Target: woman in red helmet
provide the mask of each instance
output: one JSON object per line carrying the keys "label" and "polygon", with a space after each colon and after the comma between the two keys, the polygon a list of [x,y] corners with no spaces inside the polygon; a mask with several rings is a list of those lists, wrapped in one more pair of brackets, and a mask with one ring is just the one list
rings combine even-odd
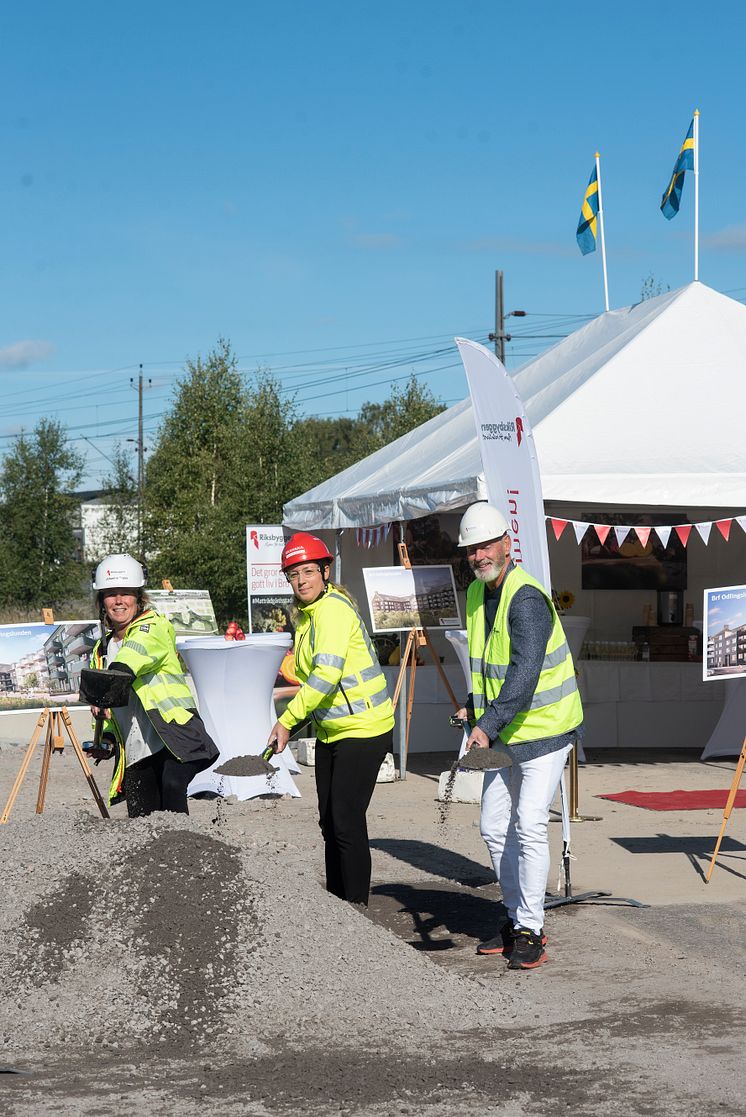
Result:
{"label": "woman in red helmet", "polygon": [[326,888],[335,895],[350,902],[367,905],[370,885],[371,862],[366,821],[366,813],[382,761],[392,747],[394,716],[384,677],[365,625],[348,595],[328,581],[332,557],[323,541],[307,533],[297,533],[287,543],[282,554],[282,568],[294,593],[300,616],[295,635],[295,665],[301,688],[273,728],[269,738],[279,752],[285,748],[293,729],[310,720],[316,732],[315,767],[321,829],[325,842]]}

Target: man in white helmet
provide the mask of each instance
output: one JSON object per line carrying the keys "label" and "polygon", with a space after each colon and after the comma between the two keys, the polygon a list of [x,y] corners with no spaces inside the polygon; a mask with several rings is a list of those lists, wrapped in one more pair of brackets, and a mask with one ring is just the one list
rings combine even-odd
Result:
{"label": "man in white helmet", "polygon": [[467,592],[467,624],[472,690],[461,717],[469,717],[472,728],[466,747],[486,748],[498,740],[509,749],[512,765],[484,773],[480,826],[501,888],[508,917],[495,937],[477,947],[480,954],[505,956],[511,969],[534,969],[547,960],[543,924],[544,898],[549,869],[548,818],[566,760],[582,722],[582,711],[571,654],[549,592],[512,560],[508,522],[498,509],[483,501],[470,505],[461,520],[459,539],[475,577]]}

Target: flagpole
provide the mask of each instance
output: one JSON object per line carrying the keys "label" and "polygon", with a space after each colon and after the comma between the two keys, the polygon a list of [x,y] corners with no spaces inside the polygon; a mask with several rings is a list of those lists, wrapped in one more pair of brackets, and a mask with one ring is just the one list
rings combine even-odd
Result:
{"label": "flagpole", "polygon": [[595,162],[598,193],[598,215],[600,231],[601,251],[603,275],[604,287],[605,311],[609,312],[609,303],[607,271],[604,228],[603,209],[600,166],[600,153],[595,152]]}
{"label": "flagpole", "polygon": [[695,109],[693,118],[694,124],[693,130],[694,148],[694,282],[698,281],[699,247],[699,186],[698,182],[699,168],[699,110]]}

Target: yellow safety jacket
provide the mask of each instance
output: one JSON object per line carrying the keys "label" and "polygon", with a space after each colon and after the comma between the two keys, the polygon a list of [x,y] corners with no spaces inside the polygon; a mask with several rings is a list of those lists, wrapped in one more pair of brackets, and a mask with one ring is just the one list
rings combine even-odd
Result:
{"label": "yellow safety jacket", "polygon": [[325,742],[347,737],[368,738],[384,734],[394,726],[394,715],[384,676],[363,621],[350,600],[331,586],[315,602],[299,607],[300,619],[295,635],[295,669],[302,686],[279,720],[286,728],[291,729],[310,718],[320,741]]}
{"label": "yellow safety jacket", "polygon": [[[185,725],[192,719],[196,705],[194,697],[187,683],[182,663],[176,650],[174,629],[168,619],[147,607],[144,612],[137,616],[126,630],[119,650],[111,666],[115,663],[129,667],[134,674],[133,689],[152,725],[170,751],[179,759],[187,759],[179,754],[180,750],[168,733],[168,725]],[[110,804],[118,802],[122,796],[122,784],[126,762],[123,736],[114,716],[104,722],[102,733],[114,737],[118,745],[114,773],[109,795]],[[104,669],[108,636],[96,643],[91,654],[90,667]],[[190,754],[188,759],[196,758],[195,754]]]}
{"label": "yellow safety jacket", "polygon": [[500,694],[511,659],[511,643],[507,622],[510,605],[515,594],[523,585],[532,585],[542,593],[551,611],[553,624],[537,685],[529,708],[519,712],[511,722],[500,731],[500,739],[507,745],[528,741],[538,740],[568,732],[580,724],[583,716],[572,657],[559,619],[550,597],[538,581],[517,566],[506,574],[492,631],[486,639],[484,607],[485,583],[478,580],[473,581],[467,590],[467,633],[470,661],[474,712],[477,719],[485,713],[488,704]]}

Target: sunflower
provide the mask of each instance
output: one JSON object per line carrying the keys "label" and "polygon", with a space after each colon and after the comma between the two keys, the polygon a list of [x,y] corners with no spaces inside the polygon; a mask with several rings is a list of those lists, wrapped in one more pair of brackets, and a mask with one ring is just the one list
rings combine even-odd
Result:
{"label": "sunflower", "polygon": [[556,609],[559,613],[563,613],[569,610],[573,605],[575,601],[575,596],[569,591],[565,590],[554,594],[554,601]]}

